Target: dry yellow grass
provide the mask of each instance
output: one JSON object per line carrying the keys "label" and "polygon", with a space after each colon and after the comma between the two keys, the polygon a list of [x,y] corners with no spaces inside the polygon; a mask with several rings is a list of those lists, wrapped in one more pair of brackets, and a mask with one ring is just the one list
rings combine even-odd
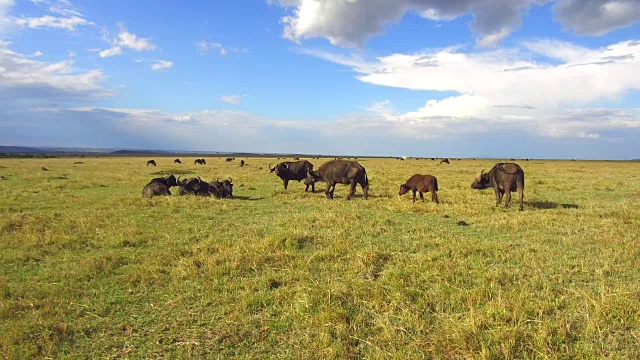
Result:
{"label": "dry yellow grass", "polygon": [[[0,159],[0,173],[9,179],[0,183],[0,353],[7,358],[156,358],[161,357],[328,358],[640,358],[640,209],[640,163],[620,162],[519,161],[525,172],[525,210],[495,208],[492,189],[482,192],[469,189],[475,174],[494,165],[494,160],[466,160],[438,166],[430,160],[360,159],[371,181],[371,198],[345,201],[347,186],[338,186],[334,202],[320,194],[303,193],[304,185],[293,181],[286,192],[280,180],[266,169],[270,159],[247,158],[248,167],[209,157],[206,166],[193,165],[193,158],[182,158],[184,165],[173,165],[173,158],[155,158],[159,167],[145,167],[146,158]],[[232,176],[235,184],[235,200],[178,196],[142,199],[141,188],[158,172],[211,178]],[[398,186],[414,173],[432,174],[438,178],[441,204],[411,202],[410,194],[398,199]],[[310,160],[317,167],[326,160]]]}

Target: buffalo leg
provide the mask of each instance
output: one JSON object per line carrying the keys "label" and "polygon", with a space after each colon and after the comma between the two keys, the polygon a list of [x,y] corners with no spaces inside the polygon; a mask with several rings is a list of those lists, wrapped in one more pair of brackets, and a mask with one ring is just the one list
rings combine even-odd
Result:
{"label": "buffalo leg", "polygon": [[511,191],[509,190],[510,191],[506,191],[505,196],[505,203],[504,207],[507,208],[508,208],[511,200]]}
{"label": "buffalo leg", "polygon": [[523,192],[523,188],[518,188],[517,191],[519,196],[520,206],[520,211],[523,211],[523,200],[524,196]]}
{"label": "buffalo leg", "polygon": [[422,202],[424,202],[424,197],[423,192],[419,192],[420,197]]}
{"label": "buffalo leg", "polygon": [[305,188],[305,192],[308,192],[309,184],[307,184]]}
{"label": "buffalo leg", "polygon": [[414,204],[416,200],[416,191],[414,190],[412,190],[412,200]]}
{"label": "buffalo leg", "polygon": [[288,187],[289,180],[284,180],[284,189],[286,190]]}
{"label": "buffalo leg", "polygon": [[330,198],[333,199],[334,199],[334,194],[336,186],[336,183],[333,183],[331,187],[330,194]]}
{"label": "buffalo leg", "polygon": [[313,183],[311,184],[312,188],[312,192],[315,193],[315,183]]}
{"label": "buffalo leg", "polygon": [[369,187],[367,183],[363,180],[360,184],[364,193],[364,199],[367,199],[368,197],[368,193]]}
{"label": "buffalo leg", "polygon": [[332,189],[333,184],[331,182],[327,182],[327,187],[325,193],[325,194],[328,199],[332,199],[333,197],[331,189]]}
{"label": "buffalo leg", "polygon": [[437,194],[437,192],[435,191],[431,191],[432,199],[431,197],[432,202],[436,202],[434,203],[439,204],[439,200]]}
{"label": "buffalo leg", "polygon": [[347,197],[347,200],[350,200],[353,196],[355,194],[357,183],[355,180],[352,180],[350,183],[350,191]]}

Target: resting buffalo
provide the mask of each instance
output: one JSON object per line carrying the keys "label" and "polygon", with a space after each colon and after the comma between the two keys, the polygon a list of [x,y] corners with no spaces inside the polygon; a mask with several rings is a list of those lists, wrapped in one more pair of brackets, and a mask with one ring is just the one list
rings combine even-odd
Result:
{"label": "resting buffalo", "polygon": [[313,184],[318,181],[322,181],[327,182],[327,187],[325,194],[329,199],[333,199],[336,184],[350,184],[350,191],[347,200],[351,199],[355,192],[357,184],[360,184],[363,190],[365,199],[368,198],[369,183],[365,168],[360,165],[357,161],[339,160],[332,160],[322,165],[317,171],[310,171],[305,182],[306,185]]}
{"label": "resting buffalo", "polygon": [[147,166],[150,165],[156,166],[156,162],[153,160],[148,160],[146,164]]}
{"label": "resting buffalo", "polygon": [[[307,178],[308,174],[313,170],[313,164],[308,161],[305,160],[301,161],[291,162],[289,161],[280,163],[271,168],[270,163],[269,164],[270,173],[276,172],[274,173],[283,180],[284,185],[284,189],[287,189],[289,181],[294,180],[299,182]],[[310,184],[314,193],[315,191],[315,186],[313,183],[309,184],[305,182],[306,185],[305,192],[307,192],[309,188]]]}
{"label": "resting buffalo", "polygon": [[205,159],[196,159],[194,162],[194,164],[206,165],[206,163]]}
{"label": "resting buffalo", "polygon": [[197,177],[198,178],[191,178],[183,180],[178,182],[179,188],[179,195],[186,195],[190,194],[195,195],[210,196],[210,185],[206,182]]}
{"label": "resting buffalo", "polygon": [[508,208],[511,198],[511,191],[518,191],[521,212],[523,209],[524,173],[520,166],[514,163],[498,163],[486,174],[483,169],[476,179],[471,185],[472,189],[482,190],[493,186],[496,197],[496,207],[502,202],[502,198],[506,192],[505,204],[505,208]]}
{"label": "resting buffalo", "polygon": [[154,196],[171,195],[169,188],[173,186],[178,186],[178,181],[173,174],[164,178],[153,178],[143,189],[141,194],[145,197],[150,198]]}
{"label": "resting buffalo", "polygon": [[220,198],[233,198],[233,188],[232,179],[229,177],[228,179],[221,182],[217,179],[215,182],[211,182],[209,187],[211,192],[215,197]]}
{"label": "resting buffalo", "polygon": [[422,201],[424,202],[423,192],[431,192],[431,200],[439,205],[438,195],[437,197],[438,186],[437,179],[433,176],[429,175],[425,175],[415,174],[407,180],[405,184],[400,185],[399,196],[403,195],[411,190],[413,197],[413,202],[417,201],[416,200],[416,192],[418,192]]}
{"label": "resting buffalo", "polygon": [[178,158],[174,160],[174,163],[182,164],[181,160]]}

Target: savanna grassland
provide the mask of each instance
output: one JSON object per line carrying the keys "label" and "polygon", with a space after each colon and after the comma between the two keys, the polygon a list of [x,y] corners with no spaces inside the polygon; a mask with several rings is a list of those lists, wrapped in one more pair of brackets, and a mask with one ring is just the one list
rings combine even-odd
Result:
{"label": "savanna grassland", "polygon": [[[525,172],[525,211],[518,212],[515,195],[510,209],[496,208],[493,190],[477,191],[469,187],[478,171],[492,167],[493,160],[464,160],[438,166],[431,160],[360,159],[370,178],[371,197],[364,201],[360,187],[352,201],[346,201],[347,185],[338,185],[333,202],[320,193],[304,193],[304,185],[293,181],[285,192],[281,180],[266,170],[270,159],[246,158],[247,167],[208,156],[206,166],[193,165],[193,158],[182,158],[184,165],[172,164],[173,158],[156,158],[158,167],[145,166],[146,158],[0,159],[0,199],[0,354],[6,358],[230,358],[486,358],[490,359],[563,358],[640,358],[640,162],[518,161]],[[233,177],[235,200],[187,196],[142,199],[141,189],[151,178],[166,174],[201,177],[206,180]],[[412,202],[410,194],[397,197],[399,185],[416,172],[438,177],[440,204]],[[317,168],[326,160],[311,160]]]}

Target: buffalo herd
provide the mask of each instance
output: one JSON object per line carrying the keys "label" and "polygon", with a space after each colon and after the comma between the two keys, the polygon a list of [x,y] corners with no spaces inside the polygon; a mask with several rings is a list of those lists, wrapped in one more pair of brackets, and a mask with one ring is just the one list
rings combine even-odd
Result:
{"label": "buffalo herd", "polygon": [[[335,188],[337,184],[349,185],[350,189],[346,199],[350,200],[354,195],[359,184],[362,189],[364,199],[368,199],[369,191],[369,179],[365,168],[356,161],[338,159],[328,161],[315,170],[313,164],[307,160],[287,161],[268,166],[270,173],[275,173],[283,182],[284,190],[288,188],[289,181],[304,181],[306,193],[310,190],[315,193],[315,182],[326,182],[325,196],[329,199],[333,199]],[[511,198],[511,192],[518,192],[520,212],[524,209],[524,172],[518,164],[510,162],[496,164],[489,172],[481,171],[471,185],[472,189],[480,190],[493,188],[496,196],[496,206],[500,205],[504,196],[504,207],[508,209]],[[156,196],[171,195],[170,188],[175,186],[179,187],[178,195],[189,195],[212,196],[219,198],[233,198],[233,184],[231,178],[209,182],[204,181],[199,177],[184,179],[176,178],[173,174],[163,178],[154,178],[144,187],[142,193],[144,197],[150,198]],[[413,202],[416,202],[416,192],[424,203],[424,193],[431,193],[431,201],[439,205],[438,192],[438,180],[433,175],[415,174],[404,183],[400,185],[399,196],[411,191]],[[204,159],[196,159],[194,163],[203,165],[207,164]],[[443,158],[439,164],[450,164],[449,159]],[[156,165],[155,160],[148,160],[147,165]],[[226,158],[227,163],[236,158]],[[241,166],[246,165],[242,159]],[[181,163],[177,158],[175,163]]]}

